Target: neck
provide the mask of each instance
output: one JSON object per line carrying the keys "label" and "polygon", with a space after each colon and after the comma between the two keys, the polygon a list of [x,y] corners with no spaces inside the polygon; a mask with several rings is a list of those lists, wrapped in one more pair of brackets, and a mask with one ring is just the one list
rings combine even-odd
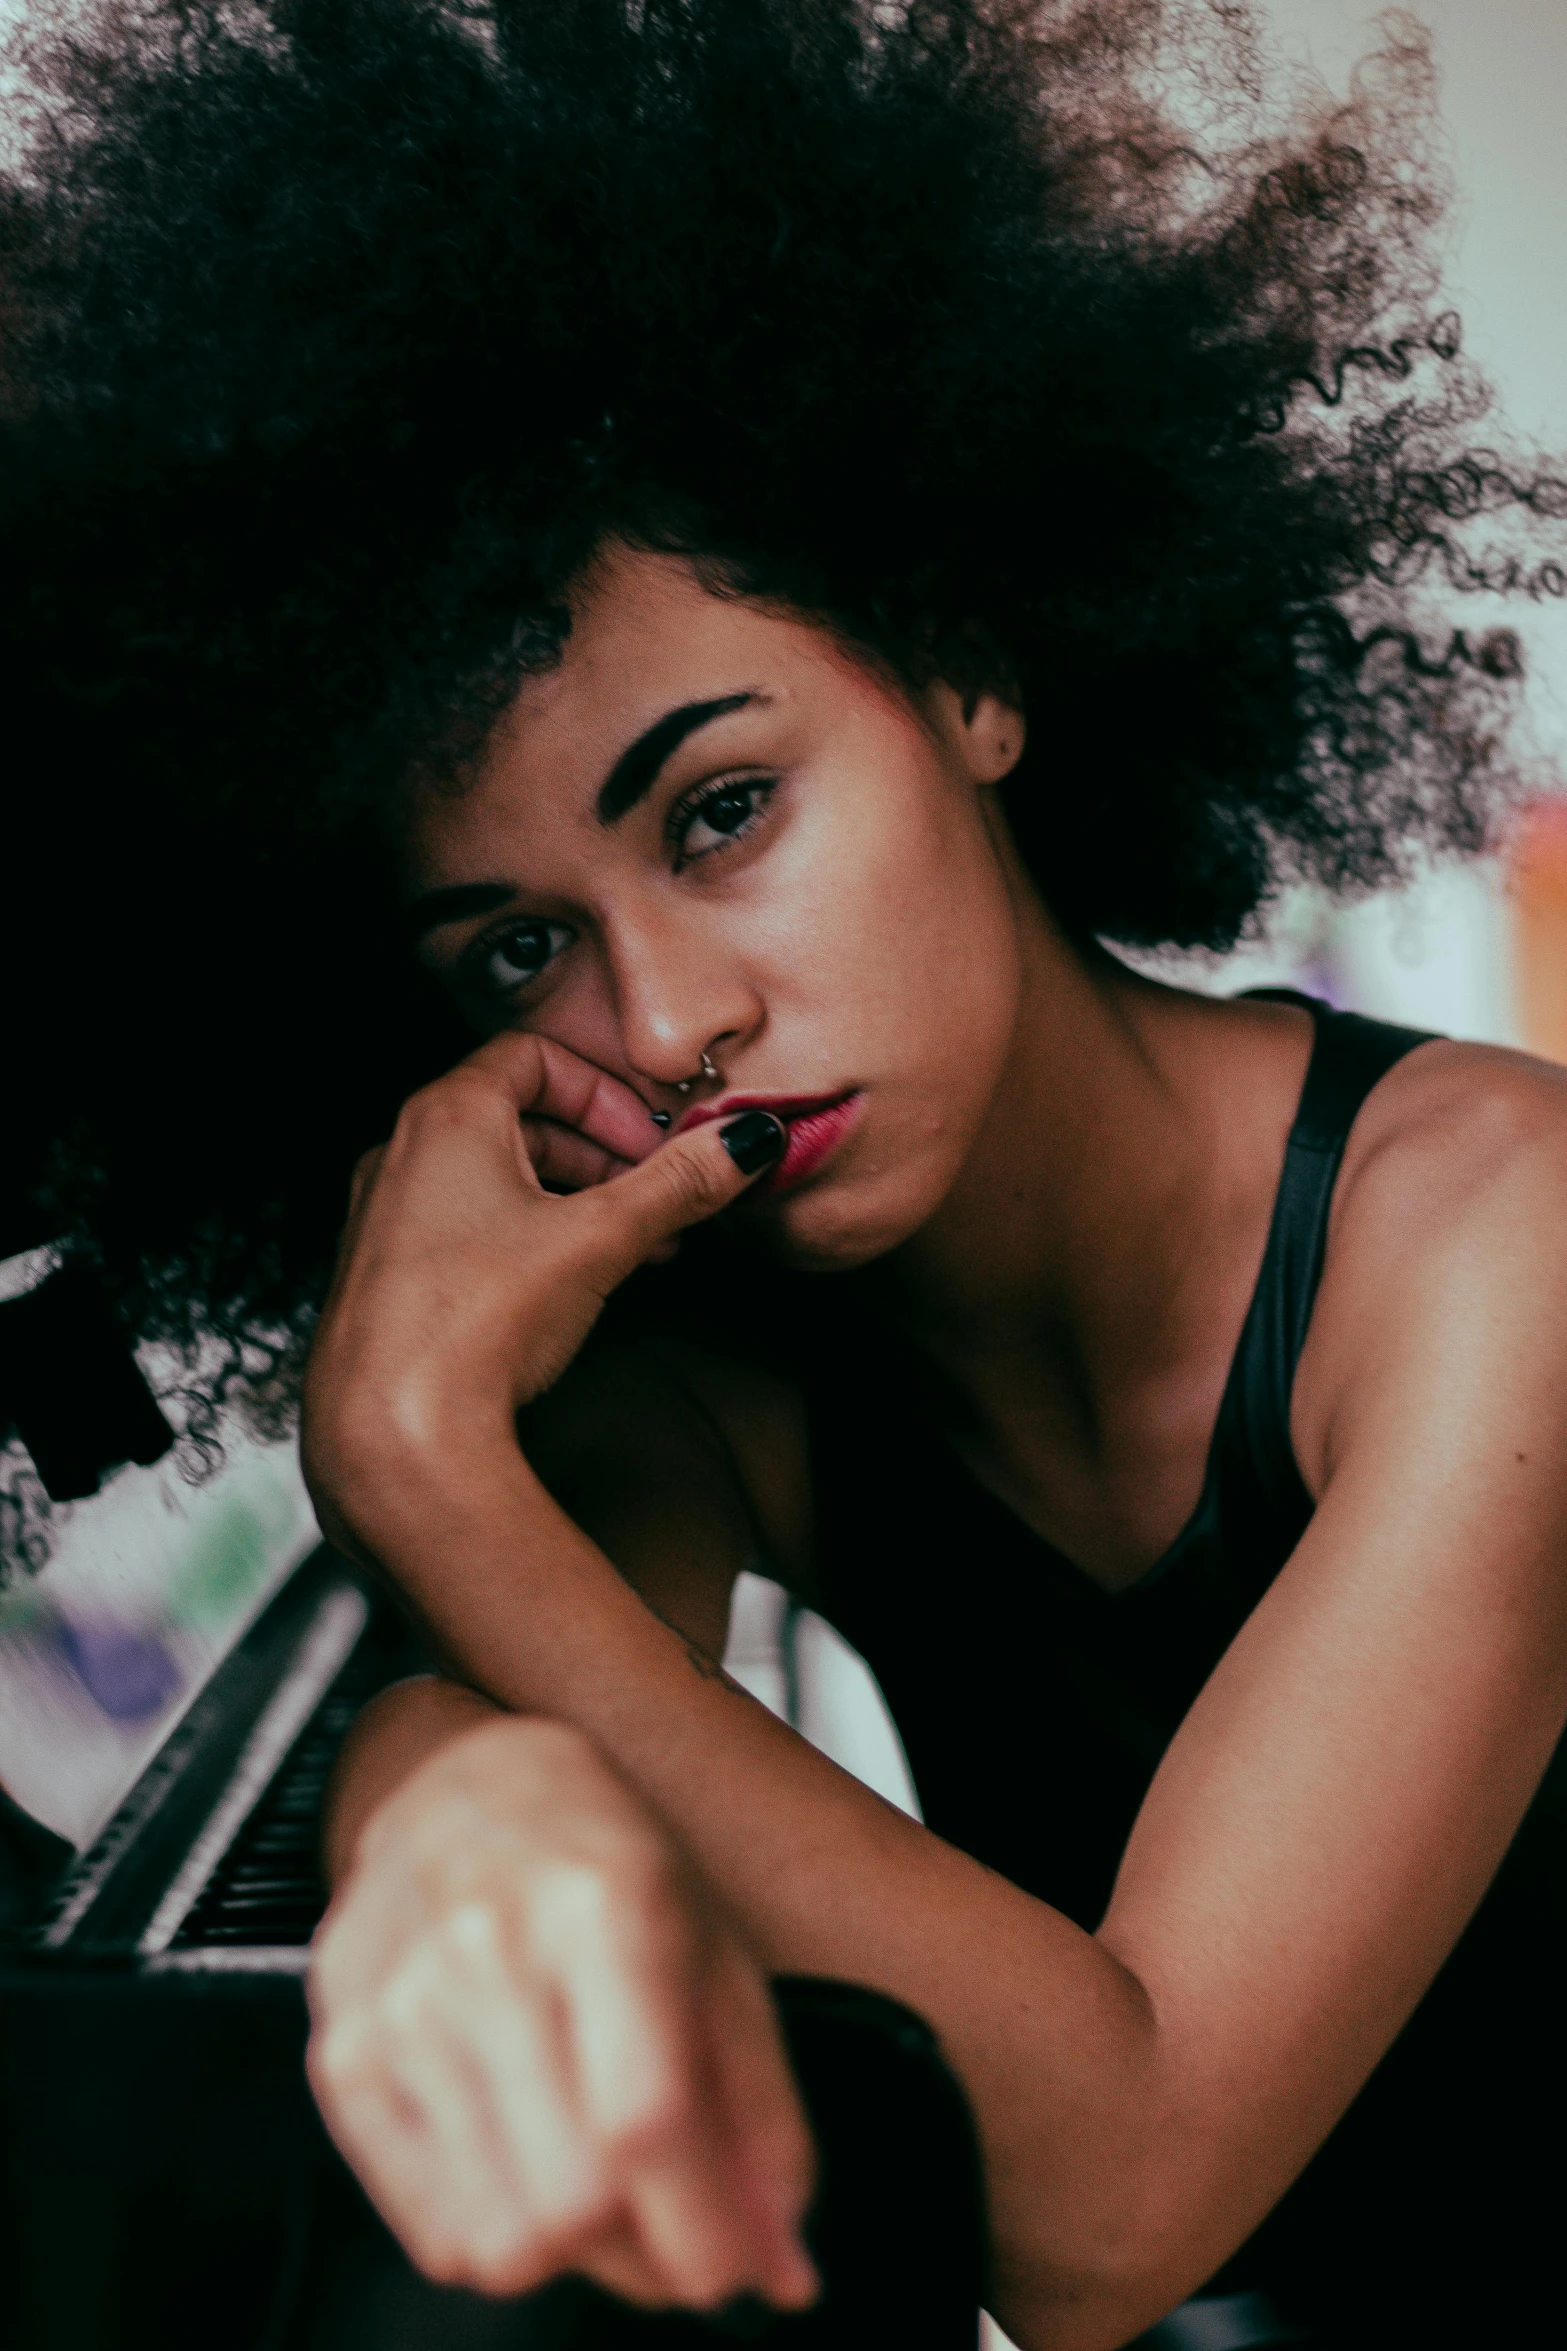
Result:
{"label": "neck", "polygon": [[1263,1230],[1309,1041],[1304,1017],[1271,1006],[1225,1004],[1145,981],[1100,949],[1071,943],[1030,891],[1023,925],[1023,974],[1011,1051],[982,1130],[953,1190],[919,1235],[875,1270],[880,1303],[922,1352],[981,1404],[989,1377],[1029,1365],[1035,1378],[1056,1389],[1078,1424],[1101,1425],[1129,1384],[1177,1363],[1206,1342],[1205,1315],[1221,1330],[1236,1309],[1228,1290],[1250,1279],[1248,1235]]}

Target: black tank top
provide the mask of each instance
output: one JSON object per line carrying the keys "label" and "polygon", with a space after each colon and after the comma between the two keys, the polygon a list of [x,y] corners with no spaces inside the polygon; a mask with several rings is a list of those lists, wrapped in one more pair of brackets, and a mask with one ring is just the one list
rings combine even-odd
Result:
{"label": "black tank top", "polygon": [[[1220,1657],[1299,1540],[1313,1509],[1290,1445],[1290,1396],[1322,1269],[1331,1199],[1347,1136],[1366,1095],[1422,1035],[1311,1004],[1318,1028],[1258,1280],[1229,1375],[1196,1513],[1166,1555],[1130,1587],[1110,1595],[982,1487],[935,1428],[916,1366],[849,1314],[805,1372],[822,1609],[872,1664],[903,1738],[927,1822],[937,1833],[1092,1930],[1102,1916],[1132,1824],[1162,1752]],[[1567,1873],[1562,1866],[1567,1780],[1560,1754],[1492,1892],[1409,2027],[1322,2152],[1213,2290],[1265,2289],[1328,2344],[1404,2351],[1404,2346],[1567,2339],[1567,2281],[1555,2278],[1554,2250],[1567,2234],[1567,2174],[1557,2149],[1557,2118],[1567,2086]]]}

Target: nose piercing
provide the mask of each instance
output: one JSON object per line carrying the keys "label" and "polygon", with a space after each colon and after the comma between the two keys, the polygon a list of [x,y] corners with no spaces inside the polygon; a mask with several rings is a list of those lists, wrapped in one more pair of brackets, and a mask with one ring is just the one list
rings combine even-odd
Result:
{"label": "nose piercing", "polygon": [[701,1057],[700,1067],[696,1077],[682,1081],[677,1081],[676,1090],[683,1094],[688,1094],[699,1079],[717,1081],[720,1074],[707,1052],[703,1050]]}

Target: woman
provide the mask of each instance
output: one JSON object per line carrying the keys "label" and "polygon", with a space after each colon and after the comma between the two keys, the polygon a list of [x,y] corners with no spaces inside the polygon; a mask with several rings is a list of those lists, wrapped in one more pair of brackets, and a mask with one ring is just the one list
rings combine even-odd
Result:
{"label": "woman", "polygon": [[[811,2156],[765,1990],[779,1972],[873,1985],[928,2019],[972,2100],[985,2158],[997,2315],[1029,2351],[1119,2345],[1230,2262],[1339,2343],[1539,2327],[1551,2299],[1538,2123],[1554,2112],[1560,1864],[1547,1795],[1518,1832],[1567,1718],[1567,1246],[1558,1212],[1567,1111],[1551,1070],[1278,1001],[1214,1002],[1135,977],[1099,941],[1226,944],[1286,873],[1374,882],[1421,844],[1476,846],[1502,787],[1514,644],[1436,631],[1422,581],[1519,588],[1534,575],[1464,526],[1556,497],[1463,442],[1479,400],[1428,300],[1417,47],[1314,130],[1200,159],[1146,98],[1155,10],[750,0],[455,7],[276,4],[122,17],[31,60],[62,127],[11,188],[11,706],[49,764],[17,820],[24,847],[74,895],[31,921],[33,1176],[143,1330],[207,1346],[198,1393],[276,1398],[317,1297],[341,1168],[368,1141],[304,1385],[306,1463],[324,1524],[407,1595],[449,1669],[386,1694],[353,1735],[329,1829],[338,1893],[316,1957],[313,2077],[332,2129],[430,2272],[512,2292],[574,2267],[640,2302],[808,2301]],[[905,1732],[929,1827],[894,1815],[721,1677],[731,1581],[758,1558],[841,1624],[876,1666]],[[200,1081],[150,1140],[141,1095],[172,1034]]]}

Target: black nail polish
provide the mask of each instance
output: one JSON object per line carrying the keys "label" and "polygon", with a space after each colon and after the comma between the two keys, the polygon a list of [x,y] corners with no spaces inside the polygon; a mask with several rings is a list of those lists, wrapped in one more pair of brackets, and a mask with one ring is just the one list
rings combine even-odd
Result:
{"label": "black nail polish", "polygon": [[754,1175],[773,1165],[783,1156],[789,1138],[783,1123],[764,1111],[750,1109],[727,1122],[720,1128],[720,1138],[738,1168],[746,1175]]}
{"label": "black nail polish", "polygon": [[661,1129],[667,1130],[672,1123],[671,1114],[661,1111],[652,1111],[650,1115],[652,1122]]}

